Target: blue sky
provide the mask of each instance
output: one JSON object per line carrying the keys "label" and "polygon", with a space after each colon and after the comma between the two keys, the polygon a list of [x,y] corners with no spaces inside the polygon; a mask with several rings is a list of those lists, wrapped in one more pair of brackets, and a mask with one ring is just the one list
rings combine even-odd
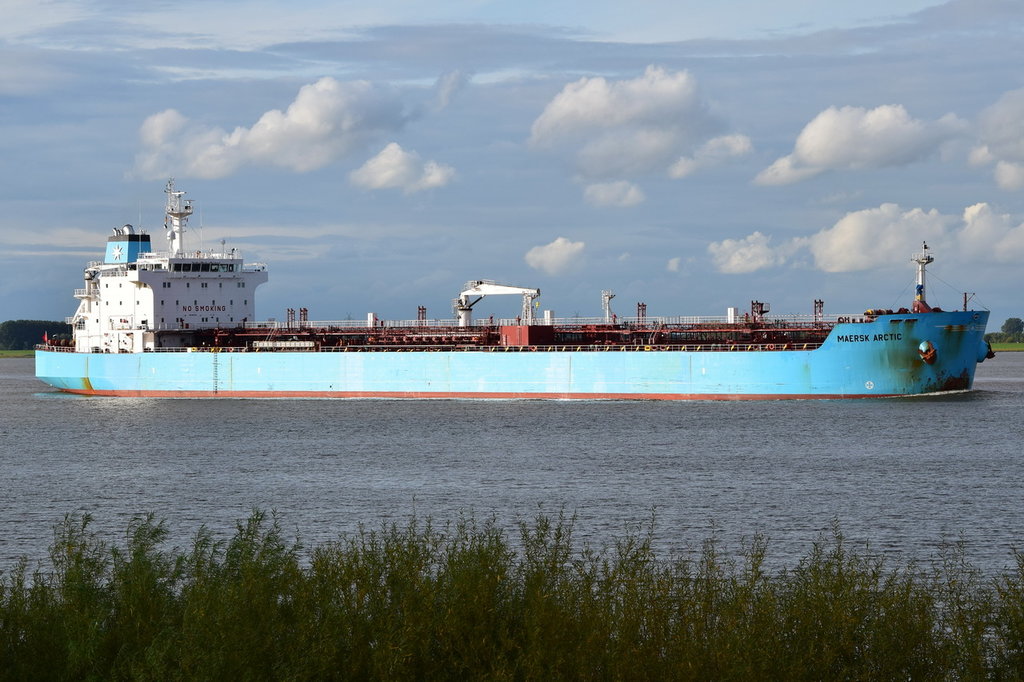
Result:
{"label": "blue sky", "polygon": [[[0,319],[60,319],[72,313],[84,263],[100,258],[110,228],[130,221],[162,237],[163,185],[172,176],[197,204],[189,245],[204,249],[222,240],[270,266],[270,282],[259,289],[258,316],[283,318],[285,307],[307,307],[311,320],[361,318],[371,311],[390,319],[413,319],[420,304],[434,317],[450,317],[452,300],[467,280],[488,279],[542,289],[541,305],[561,316],[600,314],[600,291],[615,290],[615,312],[630,316],[642,300],[651,315],[714,314],[761,299],[776,312],[810,312],[817,297],[836,315],[909,304],[914,274],[909,258],[925,239],[936,255],[928,301],[957,308],[965,290],[993,312],[993,329],[1009,316],[1024,316],[1020,293],[1024,222],[1024,23],[1017,0],[812,2],[808,0],[614,3],[460,2],[143,2],[127,5],[109,0],[6,0],[0,35]],[[478,305],[478,315],[514,316],[518,301],[490,299]]]}

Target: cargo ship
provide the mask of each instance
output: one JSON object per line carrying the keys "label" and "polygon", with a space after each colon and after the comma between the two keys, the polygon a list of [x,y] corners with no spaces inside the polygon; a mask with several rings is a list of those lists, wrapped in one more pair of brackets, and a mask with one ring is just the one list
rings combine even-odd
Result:
{"label": "cargo ship", "polygon": [[[810,315],[772,315],[768,304],[754,300],[745,312],[730,307],[722,317],[647,317],[645,304],[637,304],[636,316],[620,317],[611,310],[612,291],[601,292],[602,314],[593,318],[559,319],[539,309],[539,289],[478,280],[467,283],[454,301],[450,318],[429,320],[421,306],[415,320],[386,320],[368,312],[365,320],[310,322],[307,308],[288,309],[285,321],[255,319],[255,289],[269,278],[265,264],[247,263],[236,249],[190,250],[185,247],[186,226],[194,205],[171,181],[166,185],[166,251],[157,251],[149,234],[128,224],[113,229],[102,261],[87,264],[76,313],[69,318],[73,339],[46,339],[36,350],[36,377],[63,392],[96,396],[175,397],[224,397],[728,400],[877,398],[971,390],[977,364],[993,355],[984,337],[989,311],[966,309],[945,311],[926,303],[926,266],[934,260],[926,244],[911,260],[917,267],[916,293],[909,308],[827,316],[819,299]],[[517,316],[509,319],[474,319],[473,306],[483,298],[499,294],[522,298]]]}

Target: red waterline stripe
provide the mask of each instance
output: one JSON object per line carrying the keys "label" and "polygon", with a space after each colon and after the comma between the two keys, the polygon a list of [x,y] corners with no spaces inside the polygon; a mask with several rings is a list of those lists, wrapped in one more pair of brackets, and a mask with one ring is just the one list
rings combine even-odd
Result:
{"label": "red waterline stripe", "polygon": [[111,390],[89,389],[59,389],[65,392],[83,395],[117,397],[192,398],[330,398],[443,399],[524,399],[589,400],[638,400],[707,401],[772,400],[795,399],[799,400],[822,399],[851,399],[901,397],[901,394],[680,394],[654,393],[562,393],[518,392],[387,392],[365,391],[194,391]]}

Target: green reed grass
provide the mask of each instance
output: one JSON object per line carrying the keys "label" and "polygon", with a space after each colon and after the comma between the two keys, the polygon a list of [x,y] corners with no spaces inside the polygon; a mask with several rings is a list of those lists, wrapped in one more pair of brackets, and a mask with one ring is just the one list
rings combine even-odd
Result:
{"label": "green reed grass", "polygon": [[0,577],[0,679],[292,679],[486,679],[509,680],[589,679],[692,680],[729,679],[1021,679],[1024,675],[1024,556],[1005,575],[984,578],[966,559],[963,544],[952,544],[929,565],[897,564],[850,547],[837,527],[821,538],[795,566],[768,570],[768,542],[756,536],[731,559],[712,538],[687,558],[658,557],[652,547],[652,523],[600,549],[574,540],[575,518],[539,515],[510,536],[492,521],[463,518],[440,527],[419,518],[362,532],[308,549],[284,537],[277,517],[256,510],[225,543],[200,528],[187,551],[166,549],[167,528],[151,515],[134,519],[120,544],[108,545],[91,530],[89,515],[68,516],[56,527],[47,565],[31,569],[26,559]]}

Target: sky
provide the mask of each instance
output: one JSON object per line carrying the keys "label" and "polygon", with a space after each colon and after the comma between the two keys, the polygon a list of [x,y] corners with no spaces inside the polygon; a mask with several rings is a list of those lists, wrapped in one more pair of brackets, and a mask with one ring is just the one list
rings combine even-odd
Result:
{"label": "sky", "polygon": [[[238,248],[248,260],[268,263],[270,278],[257,295],[257,317],[284,319],[286,309],[306,307],[311,320],[363,319],[369,311],[387,319],[415,319],[418,305],[432,318],[448,318],[464,283],[481,278],[541,290],[540,304],[558,317],[601,315],[601,290],[614,291],[613,311],[629,317],[643,301],[649,316],[717,315],[764,300],[774,313],[810,313],[817,298],[831,315],[910,305],[916,273],[910,258],[926,241],[936,259],[930,268],[928,299],[932,306],[990,308],[994,331],[1009,317],[1024,317],[1020,286],[1024,251],[1024,12],[1019,0],[861,0],[857,2],[641,0],[633,3],[459,0],[354,2],[331,0],[150,0],[127,5],[113,0],[0,0],[0,319],[61,319],[74,313],[84,266],[101,257],[112,228],[129,222],[150,232],[163,249],[163,188],[170,177],[196,204],[185,242],[190,249]],[[521,305],[517,297],[491,297],[477,305],[475,314],[514,317]]]}

